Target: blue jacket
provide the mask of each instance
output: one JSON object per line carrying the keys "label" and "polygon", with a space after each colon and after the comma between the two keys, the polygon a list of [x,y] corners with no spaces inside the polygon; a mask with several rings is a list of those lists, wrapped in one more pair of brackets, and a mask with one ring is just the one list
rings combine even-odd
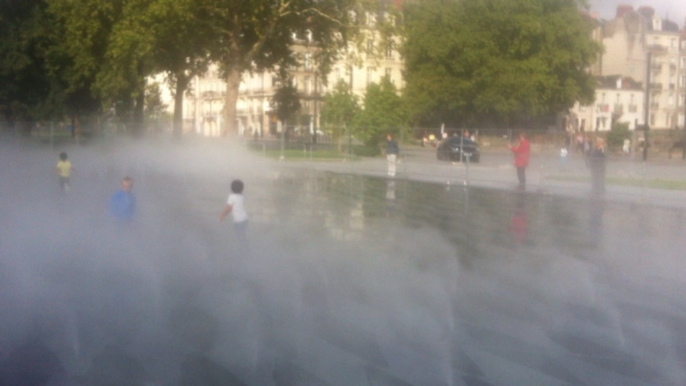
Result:
{"label": "blue jacket", "polygon": [[119,190],[112,195],[109,204],[110,215],[115,219],[119,221],[128,221],[132,220],[135,211],[136,199],[132,193]]}

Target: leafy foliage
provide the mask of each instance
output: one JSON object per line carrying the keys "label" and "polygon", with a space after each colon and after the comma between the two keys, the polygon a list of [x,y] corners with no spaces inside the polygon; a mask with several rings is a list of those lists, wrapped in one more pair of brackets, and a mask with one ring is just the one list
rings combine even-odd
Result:
{"label": "leafy foliage", "polygon": [[271,105],[276,114],[277,118],[283,123],[286,123],[294,114],[300,110],[301,106],[297,90],[294,86],[287,82],[284,83],[275,93],[271,101]]}
{"label": "leafy foliage", "polygon": [[629,124],[622,122],[615,122],[610,130],[607,135],[607,143],[610,148],[614,148],[621,147],[625,139],[631,139],[631,132],[629,129]]}
{"label": "leafy foliage", "polygon": [[333,136],[337,138],[342,136],[346,125],[351,126],[356,119],[361,110],[356,97],[351,91],[349,87],[345,81],[339,80],[332,91],[326,94],[324,101],[324,106],[321,113],[321,122],[331,128]]}
{"label": "leafy foliage", "polygon": [[601,47],[591,39],[592,22],[583,15],[584,2],[577,0],[533,0],[527,1],[493,0],[424,0],[407,5],[405,15],[405,43],[402,49],[406,60],[407,94],[413,108],[412,114],[425,122],[459,124],[472,124],[487,117],[509,122],[522,115],[539,116],[564,110],[576,101],[589,102],[593,97],[594,85],[587,68],[595,59]]}
{"label": "leafy foliage", "polygon": [[380,84],[373,83],[368,86],[364,99],[364,108],[357,116],[354,133],[357,138],[368,145],[376,145],[381,142],[388,132],[397,133],[406,127],[406,117],[404,113],[404,105],[396,87],[387,76],[382,78]]}

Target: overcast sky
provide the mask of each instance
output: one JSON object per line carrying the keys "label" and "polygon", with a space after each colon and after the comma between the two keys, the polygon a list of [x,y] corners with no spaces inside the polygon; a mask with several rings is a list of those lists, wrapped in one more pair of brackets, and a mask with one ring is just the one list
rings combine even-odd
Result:
{"label": "overcast sky", "polygon": [[626,4],[631,5],[637,8],[644,5],[651,6],[655,9],[657,15],[664,17],[668,16],[671,21],[677,22],[680,28],[684,27],[686,16],[686,0],[590,0],[591,7],[591,11],[598,12],[601,18],[610,19],[615,16],[617,5],[622,4]]}

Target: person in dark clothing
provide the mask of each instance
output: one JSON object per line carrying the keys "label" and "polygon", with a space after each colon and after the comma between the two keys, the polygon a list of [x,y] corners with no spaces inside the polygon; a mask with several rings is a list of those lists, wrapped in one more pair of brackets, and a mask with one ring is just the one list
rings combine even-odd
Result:
{"label": "person in dark clothing", "polygon": [[605,190],[606,160],[605,143],[602,138],[597,138],[596,141],[595,148],[591,149],[588,155],[589,166],[591,170],[592,184],[592,192],[599,195],[604,194]]}
{"label": "person in dark clothing", "polygon": [[397,157],[399,153],[399,147],[397,142],[393,138],[392,134],[389,133],[387,136],[387,140],[386,153],[388,164],[388,177],[394,177],[396,173]]}

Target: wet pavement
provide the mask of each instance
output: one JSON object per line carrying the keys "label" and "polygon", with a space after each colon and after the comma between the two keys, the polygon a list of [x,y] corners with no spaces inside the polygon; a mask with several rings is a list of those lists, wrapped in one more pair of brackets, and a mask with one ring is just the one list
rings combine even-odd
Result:
{"label": "wet pavement", "polygon": [[[409,166],[397,179],[380,178],[384,164],[375,159],[367,164],[318,163],[316,167],[265,162],[246,173],[243,166],[221,172],[245,179],[250,219],[248,254],[236,248],[231,226],[217,221],[230,181],[179,167],[156,169],[104,163],[82,166],[82,178],[67,197],[55,197],[52,180],[31,178],[31,173],[12,172],[0,195],[1,296],[0,384],[53,385],[462,385],[686,385],[686,303],[682,297],[686,284],[686,213],[682,207],[646,205],[635,200],[593,199],[585,193],[559,194],[545,188],[516,192],[505,182],[464,187],[459,176],[448,185],[445,176],[411,178]],[[108,223],[101,212],[113,179],[125,172],[133,174],[140,207],[136,223],[124,228]],[[453,171],[462,166],[448,164],[432,167]],[[21,157],[27,166],[43,155]],[[42,173],[38,163],[23,172]],[[358,168],[353,174],[332,167]]]}

